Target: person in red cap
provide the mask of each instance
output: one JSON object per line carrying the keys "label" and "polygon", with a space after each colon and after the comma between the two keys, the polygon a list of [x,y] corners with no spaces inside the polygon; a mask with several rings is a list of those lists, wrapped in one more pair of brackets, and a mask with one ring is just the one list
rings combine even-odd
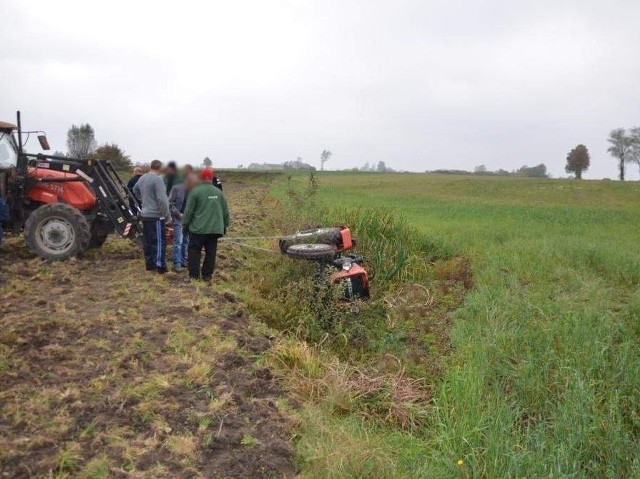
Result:
{"label": "person in red cap", "polygon": [[222,183],[218,178],[215,172],[212,168],[203,168],[200,173],[200,179],[206,182],[210,182],[219,189],[222,190]]}
{"label": "person in red cap", "polygon": [[200,179],[204,182],[208,182],[212,183],[215,176],[215,171],[211,168],[203,168],[200,172]]}
{"label": "person in red cap", "polygon": [[[214,273],[218,239],[224,235],[230,223],[230,217],[227,202],[221,190],[212,184],[214,173],[212,169],[206,168],[200,171],[200,181],[189,193],[183,218],[183,228],[189,232],[188,261],[189,278],[194,279],[203,279],[207,282],[211,280]],[[204,259],[201,265],[202,249],[205,253]]]}

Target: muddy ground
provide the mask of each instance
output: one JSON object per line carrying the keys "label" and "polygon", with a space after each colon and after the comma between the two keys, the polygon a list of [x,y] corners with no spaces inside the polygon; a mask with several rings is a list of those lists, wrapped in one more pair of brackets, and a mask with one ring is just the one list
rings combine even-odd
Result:
{"label": "muddy ground", "polygon": [[[273,340],[270,330],[248,316],[244,305],[233,295],[229,282],[234,268],[243,268],[242,259],[228,245],[220,247],[219,274],[213,285],[185,283],[186,273],[161,275],[145,272],[139,249],[127,241],[110,238],[103,249],[90,252],[84,259],[51,264],[29,256],[21,238],[8,238],[0,252],[0,476],[14,478],[39,477],[151,477],[203,478],[224,477],[293,477],[296,473],[292,441],[294,424],[285,392],[261,360]],[[255,209],[268,185],[255,183],[225,185],[234,218],[233,234],[247,234],[260,213]]]}

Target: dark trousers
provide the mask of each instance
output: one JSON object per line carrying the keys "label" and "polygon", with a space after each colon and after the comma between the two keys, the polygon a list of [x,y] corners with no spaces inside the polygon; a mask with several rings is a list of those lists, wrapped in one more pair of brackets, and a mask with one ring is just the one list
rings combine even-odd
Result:
{"label": "dark trousers", "polygon": [[[215,266],[218,239],[222,236],[218,234],[202,234],[190,233],[188,248],[188,268],[190,278],[197,279],[202,278],[209,281],[212,278]],[[204,248],[204,260],[201,266],[201,253]]]}
{"label": "dark trousers", "polygon": [[143,219],[143,241],[146,269],[151,270],[155,269],[162,270],[167,270],[166,259],[166,227],[163,219]]}

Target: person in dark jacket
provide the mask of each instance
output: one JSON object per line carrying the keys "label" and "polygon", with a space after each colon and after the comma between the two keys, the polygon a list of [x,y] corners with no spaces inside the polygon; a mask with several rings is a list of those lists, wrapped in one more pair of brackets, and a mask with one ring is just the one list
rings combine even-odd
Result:
{"label": "person in dark jacket", "polygon": [[173,263],[175,272],[181,272],[183,268],[187,266],[186,262],[187,254],[188,236],[184,231],[182,223],[182,219],[185,211],[188,192],[186,182],[173,186],[169,195],[169,202],[171,214],[173,222]]}
{"label": "person in dark jacket", "polygon": [[0,197],[0,244],[2,244],[3,236],[3,224],[4,222],[9,220],[10,216],[9,211],[9,207],[8,205],[2,197]]}
{"label": "person in dark jacket", "polygon": [[[143,172],[142,168],[136,166],[133,171],[133,176],[129,180],[127,184],[129,191],[134,192],[134,188],[141,176],[142,176]],[[129,203],[131,210],[135,213],[137,213],[134,201],[130,199]],[[136,198],[140,204],[140,198]]]}
{"label": "person in dark jacket", "polygon": [[166,189],[166,193],[168,197],[172,188],[176,185],[183,183],[184,179],[182,175],[179,173],[176,162],[170,160],[167,165],[164,171],[163,179]]}
{"label": "person in dark jacket", "polygon": [[217,187],[218,189],[223,190],[223,186],[222,183],[217,176],[215,170],[211,168],[204,168],[203,172],[207,171],[206,175],[209,176],[208,170],[210,173],[212,180],[211,181],[213,185]]}
{"label": "person in dark jacket", "polygon": [[[184,228],[189,231],[188,261],[189,277],[193,279],[203,279],[207,282],[211,280],[214,273],[218,239],[224,235],[230,223],[230,217],[227,203],[222,191],[212,184],[213,172],[209,168],[200,172],[200,180],[189,194],[184,215],[182,219]],[[201,266],[201,257],[203,248],[205,253],[204,261]]]}

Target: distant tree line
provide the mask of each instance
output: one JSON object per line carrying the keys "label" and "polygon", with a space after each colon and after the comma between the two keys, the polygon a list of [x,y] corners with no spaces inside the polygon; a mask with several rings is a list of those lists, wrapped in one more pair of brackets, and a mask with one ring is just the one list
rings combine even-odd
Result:
{"label": "distant tree line", "polygon": [[390,173],[396,171],[390,167],[388,167],[384,161],[378,161],[378,163],[371,163],[367,162],[361,167],[352,168],[350,171],[370,172],[385,173]]}
{"label": "distant tree line", "polygon": [[[116,143],[97,144],[94,128],[88,123],[71,126],[67,133],[67,153],[56,152],[56,155],[64,155],[81,159],[96,158],[108,160],[118,169],[131,169],[135,163]],[[618,128],[611,131],[608,138],[609,145],[608,152],[618,161],[619,179],[624,182],[626,164],[635,163],[640,169],[640,126],[630,129]],[[466,175],[549,178],[546,165],[542,163],[535,166],[523,166],[516,170],[509,171],[502,169],[491,171],[484,165],[479,165],[472,171],[453,169],[440,169],[426,172],[428,173]],[[574,174],[576,179],[580,179],[590,166],[590,155],[586,146],[581,144],[572,149],[567,155],[565,171]],[[300,156],[294,160],[281,163],[252,163],[247,168],[257,170],[293,170],[316,171],[315,167],[303,161]],[[366,163],[361,167],[351,169],[355,171],[385,173],[395,171],[382,160],[375,163]],[[334,155],[328,150],[323,150],[320,155],[320,166],[323,171],[325,163]],[[203,167],[212,167],[213,161],[206,156],[202,162]],[[140,165],[144,163],[135,162]]]}
{"label": "distant tree line", "polygon": [[[297,157],[295,160],[287,161],[280,163],[251,163],[247,168],[251,170],[268,171],[300,170],[301,171],[316,171],[316,167],[313,166],[305,162],[302,157]],[[238,167],[242,168],[242,164]]]}
{"label": "distant tree line", "polygon": [[540,165],[530,167],[525,165],[516,170],[509,171],[502,169],[491,171],[484,165],[479,165],[475,167],[473,171],[453,169],[441,169],[429,171],[429,169],[426,173],[438,174],[461,175],[493,176],[516,177],[528,177],[545,178],[549,177],[546,165],[541,163]]}

